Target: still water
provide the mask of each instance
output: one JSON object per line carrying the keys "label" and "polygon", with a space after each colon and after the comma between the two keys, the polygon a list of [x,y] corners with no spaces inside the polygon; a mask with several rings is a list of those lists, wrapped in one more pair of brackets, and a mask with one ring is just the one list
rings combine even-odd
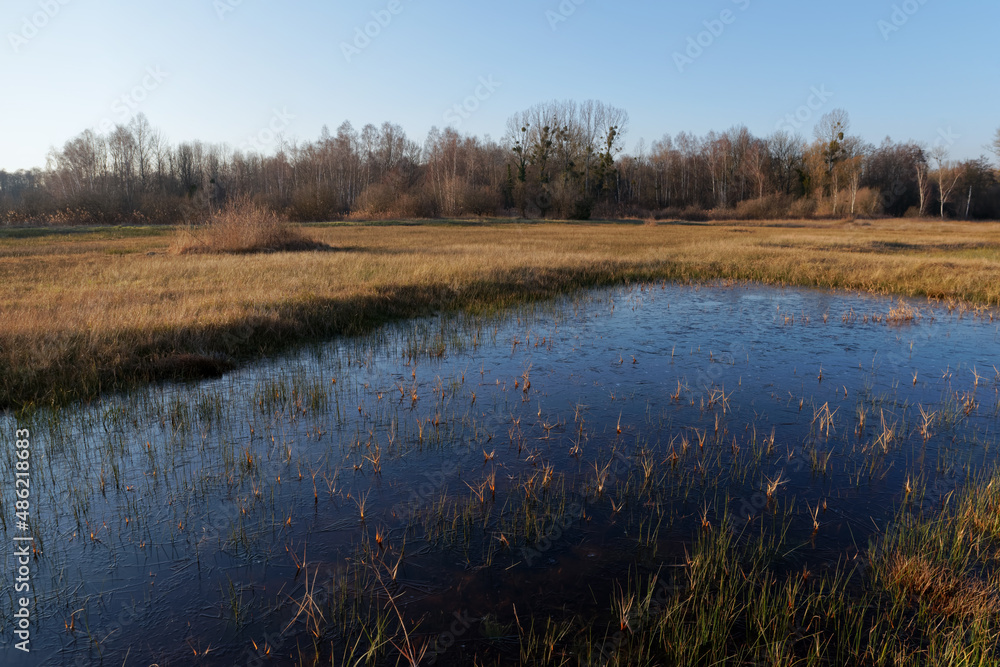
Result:
{"label": "still water", "polygon": [[[863,554],[905,500],[932,510],[971,473],[993,464],[997,434],[1000,333],[997,314],[911,300],[908,314],[899,301],[850,293],[740,285],[689,286],[657,284],[588,292],[491,316],[447,315],[392,325],[361,338],[331,341],[203,383],[158,386],[20,420],[6,414],[0,423],[5,439],[21,427],[31,431],[31,654],[13,650],[17,597],[5,584],[0,651],[6,665],[290,664],[319,645],[327,663],[359,630],[350,601],[370,593],[383,609],[389,593],[421,637],[436,638],[437,664],[462,663],[514,621],[567,612],[600,616],[613,584],[631,572],[649,572],[681,562],[699,526],[745,533],[777,514],[793,516],[790,538],[797,546],[779,566],[817,571]],[[5,542],[24,534],[14,523],[14,489],[4,482]],[[12,549],[5,549],[3,573],[12,580],[18,566]],[[15,479],[12,453],[2,461],[4,480]]]}

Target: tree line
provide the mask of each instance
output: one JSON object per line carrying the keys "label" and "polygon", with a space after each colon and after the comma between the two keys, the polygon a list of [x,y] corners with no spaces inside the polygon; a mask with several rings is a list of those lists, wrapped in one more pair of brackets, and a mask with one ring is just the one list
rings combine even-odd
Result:
{"label": "tree line", "polygon": [[[398,124],[366,125],[359,131],[346,121],[333,134],[325,127],[316,141],[290,141],[278,136],[274,150],[266,153],[195,141],[172,144],[141,114],[103,134],[88,129],[49,153],[45,168],[0,173],[0,221],[8,223],[196,223],[234,197],[249,198],[297,221],[485,216],[579,219],[624,217],[702,219],[850,218],[888,216],[934,216],[969,219],[1000,219],[1000,175],[986,156],[959,162],[950,158],[947,143],[926,144],[886,139],[876,146],[851,133],[849,113],[839,108],[821,117],[809,139],[782,129],[760,138],[741,125],[700,136],[683,132],[623,151],[629,119],[625,110],[598,101],[542,103],[511,116],[501,140],[462,134],[450,127],[432,128],[422,144],[410,139]],[[1000,158],[1000,129],[989,148]]]}

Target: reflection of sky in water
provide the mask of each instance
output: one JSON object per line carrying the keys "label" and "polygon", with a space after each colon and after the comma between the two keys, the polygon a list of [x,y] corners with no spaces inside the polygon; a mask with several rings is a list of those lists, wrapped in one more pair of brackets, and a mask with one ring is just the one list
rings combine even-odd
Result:
{"label": "reflection of sky in water", "polygon": [[[495,451],[499,499],[516,476],[537,470],[529,455],[552,465],[576,491],[594,476],[592,463],[645,447],[662,461],[686,439],[723,430],[712,474],[736,513],[760,491],[761,475],[741,480],[731,467],[733,442],[745,457],[751,441],[775,433],[775,451],[761,460],[762,476],[783,475],[782,498],[796,499],[797,539],[809,539],[805,505],[830,500],[816,552],[834,558],[849,544],[865,545],[874,523],[891,519],[905,480],[919,467],[929,476],[940,466],[950,484],[965,462],[981,465],[995,439],[1000,338],[997,323],[916,303],[924,318],[902,326],[862,321],[865,314],[885,315],[894,304],[888,299],[818,290],[659,286],[612,290],[525,308],[504,319],[432,318],[390,327],[380,335],[333,343],[270,361],[198,386],[160,387],[79,410],[61,441],[49,441],[45,427],[36,427],[39,485],[36,501],[48,546],[37,577],[42,599],[59,590],[60,600],[42,603],[38,653],[27,664],[61,664],[53,650],[71,639],[56,631],[68,607],[88,609],[91,624],[101,627],[136,600],[154,600],[130,629],[141,627],[154,650],[135,659],[160,659],[157,649],[184,643],[186,618],[201,618],[200,639],[221,631],[220,664],[233,659],[249,634],[272,631],[276,621],[263,613],[239,633],[221,619],[229,579],[248,585],[247,599],[266,608],[268,597],[295,578],[285,547],[308,544],[309,555],[331,565],[343,561],[358,545],[357,497],[368,493],[370,522],[403,533],[400,511],[415,496],[468,498],[465,482],[483,479],[484,452]],[[550,550],[542,564],[583,574],[615,570],[631,552],[620,521],[597,504],[576,537]],[[312,382],[337,394],[328,412],[276,416],[254,404],[267,382],[276,377]],[[471,577],[454,557],[431,550],[414,564],[429,598],[445,600],[454,583]],[[268,501],[266,513],[252,503],[246,480],[223,479],[222,450],[257,456],[256,482]],[[203,397],[223,397],[222,419],[174,434],[164,418],[178,401],[194,416]],[[387,451],[390,433],[403,456],[386,455],[381,476],[353,470],[365,450],[351,445],[376,439]],[[678,519],[664,540],[686,538],[697,507],[722,499],[708,491],[675,501]],[[901,435],[869,476],[865,472],[882,415]],[[72,508],[80,502],[74,487],[91,489],[88,524],[102,536],[100,543],[79,538]],[[958,426],[939,427],[926,443],[917,433],[918,407],[958,416]],[[98,470],[110,477],[108,448],[117,448],[123,488],[103,495],[93,490]],[[507,591],[521,590],[539,577],[533,568],[502,571]],[[243,508],[249,506],[249,542],[236,548],[230,534]],[[834,431],[825,437],[812,424],[815,411],[826,403],[834,414]],[[968,419],[956,412],[956,396],[973,391],[979,407]],[[809,449],[832,454],[825,476],[805,462]],[[441,358],[418,354],[415,367],[406,362],[409,349],[440,346],[447,345]],[[147,441],[170,463],[154,482]],[[856,435],[858,406],[868,409],[866,433]],[[115,407],[132,405],[129,419],[114,420]],[[321,481],[339,470],[333,495]],[[728,401],[708,408],[714,392]],[[312,474],[317,473],[320,502],[315,499]],[[578,441],[583,445],[579,459],[569,453]],[[144,527],[121,524],[129,514]],[[975,389],[973,367],[985,378]],[[849,324],[842,319],[851,310],[859,317]],[[581,440],[575,417],[585,422]]]}

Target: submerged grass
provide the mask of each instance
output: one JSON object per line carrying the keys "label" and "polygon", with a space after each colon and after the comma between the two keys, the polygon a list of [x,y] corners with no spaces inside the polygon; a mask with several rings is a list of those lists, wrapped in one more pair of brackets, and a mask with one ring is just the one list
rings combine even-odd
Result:
{"label": "submerged grass", "polygon": [[[63,402],[158,379],[215,375],[242,361],[273,353],[294,343],[368,331],[385,321],[449,309],[492,310],[581,288],[651,280],[703,281],[717,279],[838,288],[952,300],[979,305],[1000,305],[1000,224],[888,221],[862,226],[849,223],[807,223],[797,226],[715,224],[710,226],[521,224],[385,226],[312,225],[308,234],[329,251],[250,254],[169,254],[182,240],[153,229],[146,234],[123,234],[116,228],[88,230],[87,234],[0,234],[0,278],[6,286],[0,301],[0,406]],[[964,249],[970,244],[991,252],[969,255]],[[904,239],[907,253],[895,250]]]}
{"label": "submerged grass", "polygon": [[[997,500],[1000,474],[994,473],[971,483],[958,501],[926,514],[904,505],[894,526],[875,536],[866,551],[834,563],[802,563],[795,557],[801,546],[788,533],[794,514],[780,510],[763,521],[746,523],[722,510],[712,528],[695,532],[680,562],[662,561],[652,570],[614,574],[609,597],[597,603],[597,612],[532,613],[509,605],[470,619],[474,627],[459,651],[437,637],[415,633],[383,580],[354,587],[349,599],[338,599],[339,608],[352,610],[325,633],[339,636],[347,648],[360,636],[366,637],[370,665],[415,664],[413,647],[431,648],[429,665],[722,665],[995,665],[1000,664],[1000,605],[998,590]],[[378,572],[379,559],[370,555],[353,579],[361,582],[364,570]],[[398,630],[385,623],[386,597],[399,623]]]}

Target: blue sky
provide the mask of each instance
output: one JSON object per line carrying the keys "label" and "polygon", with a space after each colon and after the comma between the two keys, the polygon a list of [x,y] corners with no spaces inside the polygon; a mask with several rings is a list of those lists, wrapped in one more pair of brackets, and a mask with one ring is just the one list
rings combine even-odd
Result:
{"label": "blue sky", "polygon": [[[641,137],[649,144],[665,133],[719,131],[743,122],[757,135],[768,135],[790,113],[806,138],[820,115],[839,106],[850,112],[853,132],[876,144],[886,136],[932,143],[947,135],[955,158],[980,156],[1000,125],[1000,53],[996,40],[1000,6],[995,0],[839,0],[733,0],[640,2],[633,0],[465,0],[285,0],[6,0],[0,10],[0,71],[5,84],[0,109],[0,169],[44,166],[46,152],[85,130],[141,112],[173,142],[192,140],[270,147],[268,126],[281,129],[287,138],[314,140],[325,123],[333,132],[340,123],[400,123],[411,138],[423,143],[429,129],[461,120],[459,131],[500,138],[510,114],[552,99],[597,99],[627,109],[631,118],[627,139],[630,150]],[[476,93],[481,93],[467,119],[448,111]],[[366,26],[374,38],[357,39]]]}

